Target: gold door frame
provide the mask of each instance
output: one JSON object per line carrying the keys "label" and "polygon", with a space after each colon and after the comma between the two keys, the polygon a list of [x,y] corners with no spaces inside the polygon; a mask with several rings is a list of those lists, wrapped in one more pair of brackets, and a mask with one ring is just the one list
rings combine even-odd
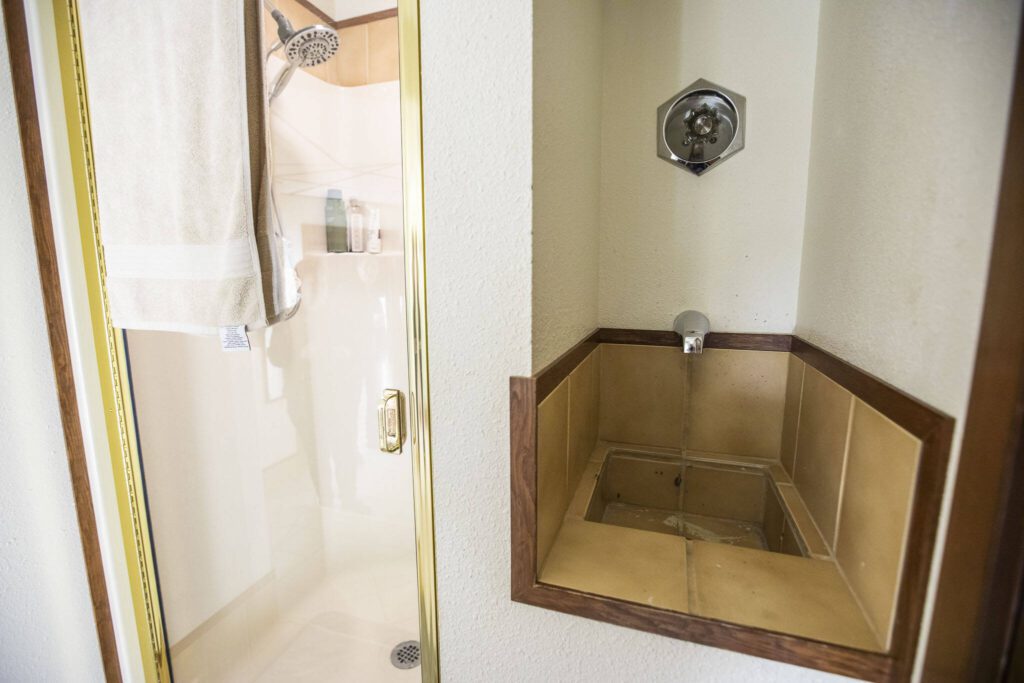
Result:
{"label": "gold door frame", "polygon": [[[83,250],[93,344],[95,349],[111,464],[114,476],[121,533],[142,663],[147,683],[171,682],[171,672],[160,601],[131,400],[123,333],[111,325],[104,281],[105,267],[99,238],[100,232],[85,69],[82,53],[78,0],[52,0],[77,214]],[[431,683],[439,680],[428,368],[425,265],[419,16],[419,0],[398,0],[405,254],[410,433],[413,472],[422,680]]]}

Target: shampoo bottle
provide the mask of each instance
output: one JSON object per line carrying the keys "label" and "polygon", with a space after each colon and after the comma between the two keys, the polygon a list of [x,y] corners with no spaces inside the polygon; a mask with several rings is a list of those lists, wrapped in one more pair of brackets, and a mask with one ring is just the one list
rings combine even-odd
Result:
{"label": "shampoo bottle", "polygon": [[365,252],[365,239],[364,218],[360,204],[357,200],[353,199],[349,201],[348,231],[349,233],[349,250],[352,252]]}
{"label": "shampoo bottle", "polygon": [[349,251],[348,240],[348,227],[345,206],[341,190],[329,188],[325,205],[325,216],[326,248],[328,253],[343,253]]}
{"label": "shampoo bottle", "polygon": [[369,210],[369,223],[367,233],[367,252],[375,254],[381,253],[382,249],[380,213],[379,209],[374,208]]}

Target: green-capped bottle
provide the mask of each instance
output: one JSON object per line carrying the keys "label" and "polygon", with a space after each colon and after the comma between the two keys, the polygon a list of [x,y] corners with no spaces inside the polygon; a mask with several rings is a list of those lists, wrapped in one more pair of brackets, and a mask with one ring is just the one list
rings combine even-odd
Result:
{"label": "green-capped bottle", "polygon": [[325,221],[327,252],[332,253],[344,253],[350,251],[348,241],[348,229],[346,208],[341,189],[328,189],[325,210]]}

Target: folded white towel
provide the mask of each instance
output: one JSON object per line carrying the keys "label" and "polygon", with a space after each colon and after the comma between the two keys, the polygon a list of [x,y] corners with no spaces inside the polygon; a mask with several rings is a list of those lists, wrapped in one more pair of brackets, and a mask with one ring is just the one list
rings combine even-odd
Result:
{"label": "folded white towel", "polygon": [[113,325],[123,328],[212,333],[225,326],[262,327],[288,316],[298,303],[298,281],[286,260],[268,189],[266,128],[267,112],[260,41],[262,10],[259,0],[146,2],[134,0],[91,0],[81,4],[84,53],[98,194],[100,232],[106,267],[106,284]]}

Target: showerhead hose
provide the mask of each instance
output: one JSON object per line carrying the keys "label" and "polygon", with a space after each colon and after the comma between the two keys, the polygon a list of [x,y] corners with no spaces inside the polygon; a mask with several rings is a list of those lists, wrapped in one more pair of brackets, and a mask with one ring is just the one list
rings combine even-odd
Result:
{"label": "showerhead hose", "polygon": [[297,69],[315,66],[325,63],[337,53],[340,43],[337,31],[327,25],[315,24],[295,31],[290,22],[269,0],[265,0],[264,4],[270,11],[278,26],[277,33],[281,44],[273,48],[271,52],[283,47],[285,57],[288,64],[275,81],[268,98],[273,101],[284,89]]}

